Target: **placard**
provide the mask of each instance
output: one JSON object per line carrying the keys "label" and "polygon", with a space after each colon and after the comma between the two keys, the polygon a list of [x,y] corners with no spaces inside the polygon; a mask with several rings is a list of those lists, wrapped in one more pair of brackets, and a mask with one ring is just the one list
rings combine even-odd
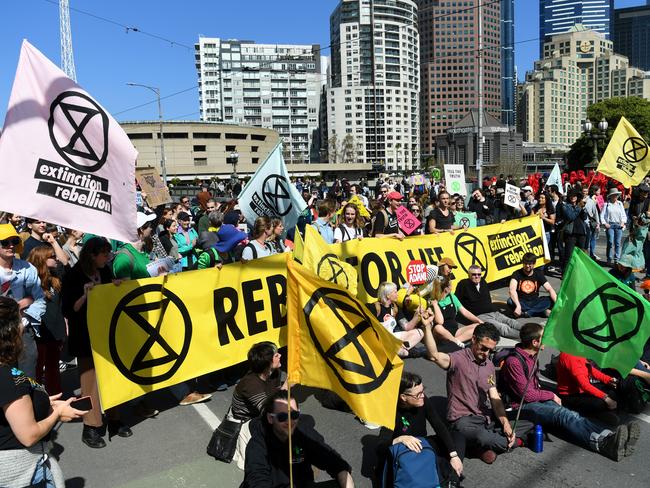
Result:
{"label": "placard", "polygon": [[456,194],[467,196],[466,183],[464,165],[455,165],[448,164],[444,165],[446,189],[451,195]]}

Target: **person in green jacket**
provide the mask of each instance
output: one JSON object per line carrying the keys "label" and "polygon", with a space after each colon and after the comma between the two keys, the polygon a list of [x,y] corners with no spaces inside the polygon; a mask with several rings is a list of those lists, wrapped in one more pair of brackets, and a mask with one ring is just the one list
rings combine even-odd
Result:
{"label": "person in green jacket", "polygon": [[175,237],[178,244],[178,250],[182,257],[182,263],[183,269],[191,269],[196,257],[194,252],[194,248],[198,240],[198,235],[195,229],[191,228],[191,216],[185,212],[180,212],[177,217],[179,223],[179,227]]}

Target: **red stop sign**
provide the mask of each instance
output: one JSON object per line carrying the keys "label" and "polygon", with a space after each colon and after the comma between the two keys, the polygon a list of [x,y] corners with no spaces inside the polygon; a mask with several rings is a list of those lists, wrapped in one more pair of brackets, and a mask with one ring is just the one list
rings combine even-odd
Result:
{"label": "red stop sign", "polygon": [[407,265],[406,269],[407,281],[412,285],[416,285],[425,284],[427,275],[426,266],[424,262],[420,260],[413,260]]}

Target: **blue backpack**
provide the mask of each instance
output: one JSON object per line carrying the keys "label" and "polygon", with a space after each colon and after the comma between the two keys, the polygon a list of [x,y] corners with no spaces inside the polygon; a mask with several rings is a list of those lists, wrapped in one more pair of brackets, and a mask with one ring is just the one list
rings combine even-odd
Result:
{"label": "blue backpack", "polygon": [[422,449],[420,453],[412,451],[402,443],[394,444],[389,447],[389,457],[384,468],[382,488],[439,488],[439,480],[437,469],[436,455],[430,444],[425,438],[419,437],[422,444]]}

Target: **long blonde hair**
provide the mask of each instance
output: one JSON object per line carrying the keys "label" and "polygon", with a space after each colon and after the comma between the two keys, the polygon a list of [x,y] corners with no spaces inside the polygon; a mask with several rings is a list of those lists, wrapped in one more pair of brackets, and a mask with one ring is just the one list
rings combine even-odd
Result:
{"label": "long blonde hair", "polygon": [[445,290],[450,286],[451,280],[447,277],[439,277],[438,279],[434,279],[431,294],[431,298],[437,301],[442,300]]}

